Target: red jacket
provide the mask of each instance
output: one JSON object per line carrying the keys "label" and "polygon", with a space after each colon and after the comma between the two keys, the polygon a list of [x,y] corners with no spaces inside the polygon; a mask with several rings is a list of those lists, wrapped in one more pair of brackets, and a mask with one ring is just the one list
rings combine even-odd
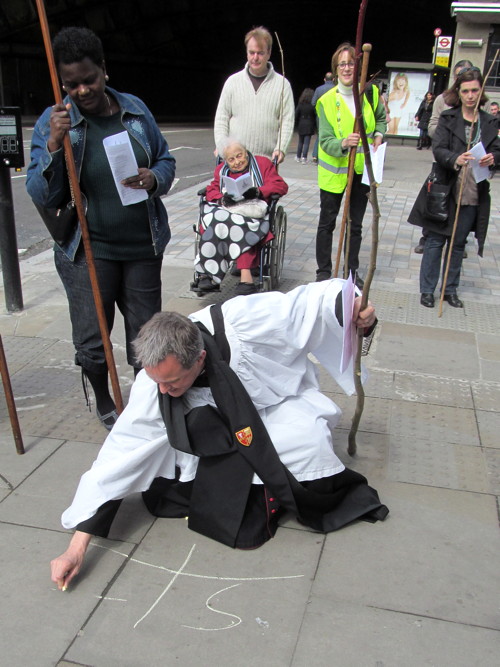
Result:
{"label": "red jacket", "polygon": [[[260,170],[263,182],[262,186],[259,188],[262,198],[269,204],[271,195],[276,194],[282,196],[288,193],[288,185],[279,174],[271,160],[263,156],[254,156]],[[214,174],[214,178],[207,188],[206,195],[207,201],[214,202],[222,198],[223,194],[220,188],[220,173],[225,163],[221,163],[216,168]],[[236,173],[228,172],[228,176],[235,179],[248,171],[248,168],[245,171]]]}

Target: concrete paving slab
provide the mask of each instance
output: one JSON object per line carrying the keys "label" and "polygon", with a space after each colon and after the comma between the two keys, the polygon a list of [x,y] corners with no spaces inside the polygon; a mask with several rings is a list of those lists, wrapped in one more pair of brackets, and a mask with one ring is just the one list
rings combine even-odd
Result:
{"label": "concrete paving slab", "polygon": [[[290,663],[323,542],[323,536],[280,528],[277,537],[259,550],[234,551],[188,530],[186,521],[181,520],[157,521],[109,591],[107,596],[126,602],[104,601],[66,654],[65,659],[96,667],[116,665],[164,665],[170,661],[189,666],[208,664],[225,666],[269,663],[285,665]],[[110,633],[114,636],[113,654],[110,659],[108,644]],[[234,646],[238,647],[238,659],[234,655]]]}
{"label": "concrete paving slab", "polygon": [[[31,474],[25,477],[23,482],[16,484],[13,493],[0,504],[0,521],[4,521],[55,530],[62,530],[60,519],[61,513],[70,504],[75,492],[80,476],[90,467],[100,448],[99,444],[67,441],[62,446],[60,441],[54,439],[50,466],[35,466],[31,463]],[[28,466],[31,455],[17,456],[20,463],[16,464]],[[34,458],[40,457],[39,451],[46,441],[37,444]],[[57,479],[57,485],[53,482]]]}
{"label": "concrete paving slab", "polygon": [[496,382],[500,376],[500,362],[491,361],[487,360],[480,360],[481,372],[481,378],[487,381],[491,381]]}
{"label": "concrete paving slab", "polygon": [[63,439],[53,438],[46,438],[22,434],[25,454],[21,455],[17,454],[14,439],[10,430],[10,425],[6,422],[1,426],[0,434],[2,445],[0,449],[0,466],[2,485],[11,490],[15,489],[46,461],[63,443]]}
{"label": "concrete paving slab", "polygon": [[448,329],[440,330],[427,327],[400,324],[391,322],[382,322],[382,328],[377,349],[378,368],[394,368],[404,370],[411,368],[413,372],[464,379],[479,379],[479,363],[475,336],[471,333],[453,331]]}
{"label": "concrete paving slab", "polygon": [[479,446],[480,442],[475,413],[473,409],[466,409],[422,403],[416,403],[404,401],[391,402],[391,410],[390,433],[395,436],[405,436],[414,439],[419,439],[430,442],[446,442],[471,446]]}
{"label": "concrete paving slab", "polygon": [[497,631],[438,620],[424,615],[395,613],[389,610],[362,604],[356,605],[332,596],[323,596],[318,592],[311,601],[305,615],[300,636],[291,667],[304,667],[313,663],[315,667],[331,667],[336,664],[345,667],[420,667],[424,665],[452,665],[456,667],[496,667],[498,663],[498,654],[500,635]]}
{"label": "concrete paving slab", "polygon": [[482,447],[487,447],[500,449],[500,413],[496,413],[478,410],[476,412],[481,443]]}
{"label": "concrete paving slab", "polygon": [[339,601],[417,615],[496,630],[500,629],[498,578],[498,552],[500,545],[498,530],[491,530],[498,522],[495,497],[482,494],[426,487],[410,484],[380,484],[378,491],[392,511],[385,522],[367,527],[360,523],[327,536],[324,550],[311,595],[328,596]]}
{"label": "concrete paving slab", "polygon": [[[67,543],[67,536],[60,533],[6,524],[2,524],[2,549],[0,555],[0,582],[2,590],[0,649],[3,664],[12,666],[33,665],[47,666],[56,665],[101,600],[109,583],[122,565],[125,557],[114,553],[113,549],[119,546],[120,552],[128,554],[133,546],[121,543],[108,542],[106,548],[90,547],[87,560],[78,579],[78,585],[62,594],[50,581],[48,565],[51,558],[65,550]],[[91,577],[85,576],[88,569],[94,571]],[[42,581],[47,583],[43,586],[39,585]]]}
{"label": "concrete paving slab", "polygon": [[487,467],[490,480],[491,492],[500,497],[500,451],[497,449],[488,448],[484,450]]}

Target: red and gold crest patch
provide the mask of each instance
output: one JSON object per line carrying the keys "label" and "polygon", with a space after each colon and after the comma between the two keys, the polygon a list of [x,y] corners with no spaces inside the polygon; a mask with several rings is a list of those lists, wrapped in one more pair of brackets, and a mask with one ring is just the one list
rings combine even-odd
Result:
{"label": "red and gold crest patch", "polygon": [[241,445],[248,447],[252,443],[253,435],[251,427],[246,427],[240,430],[235,433],[236,437]]}

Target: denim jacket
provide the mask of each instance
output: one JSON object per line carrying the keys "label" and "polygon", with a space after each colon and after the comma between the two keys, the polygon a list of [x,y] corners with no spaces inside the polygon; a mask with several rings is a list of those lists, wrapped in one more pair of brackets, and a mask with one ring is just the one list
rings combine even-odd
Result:
{"label": "denim jacket", "polygon": [[[106,88],[119,104],[121,111],[121,118],[124,129],[138,141],[148,156],[148,166],[156,177],[156,188],[148,195],[147,205],[152,241],[156,256],[163,252],[171,236],[166,209],[160,197],[168,192],[173,181],[175,173],[175,159],[170,155],[168,145],[146,105],[137,97]],[[50,153],[47,147],[47,143],[50,133],[50,115],[53,108],[49,107],[42,114],[35,125],[31,148],[31,161],[27,171],[26,187],[29,194],[35,203],[47,208],[58,207],[69,200],[68,180],[63,149]],[[80,175],[85,146],[86,128],[86,121],[70,98],[66,96],[64,103],[71,103],[70,115],[71,121],[70,136],[77,173]],[[73,236],[61,250],[73,261],[81,239],[80,225],[78,225]]]}

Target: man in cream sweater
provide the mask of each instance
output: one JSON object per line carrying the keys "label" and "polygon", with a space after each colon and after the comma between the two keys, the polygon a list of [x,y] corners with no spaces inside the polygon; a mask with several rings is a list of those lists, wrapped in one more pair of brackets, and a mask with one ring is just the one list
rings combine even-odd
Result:
{"label": "man in cream sweater", "polygon": [[293,134],[294,126],[294,103],[292,90],[288,80],[276,73],[269,60],[272,47],[272,36],[266,28],[260,27],[251,30],[245,37],[245,43],[247,54],[247,63],[244,69],[230,76],[225,82],[217,108],[214,125],[214,137],[218,153],[222,155],[222,149],[228,137],[237,138],[251,153],[277,159],[279,164],[283,161]]}

